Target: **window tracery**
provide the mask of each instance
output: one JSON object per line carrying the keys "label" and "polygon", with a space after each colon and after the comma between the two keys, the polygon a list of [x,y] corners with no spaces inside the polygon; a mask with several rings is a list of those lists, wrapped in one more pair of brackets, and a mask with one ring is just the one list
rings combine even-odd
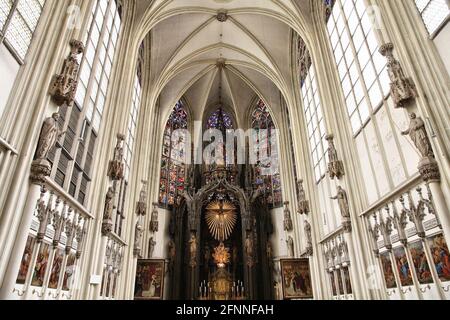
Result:
{"label": "window tracery", "polygon": [[172,140],[173,134],[176,130],[188,130],[188,116],[185,108],[182,102],[180,100],[176,105],[166,125],[163,141],[163,148],[161,164],[159,202],[161,206],[168,207],[175,204],[179,195],[184,191],[185,186],[186,164],[186,142],[182,136],[179,139],[176,143]]}
{"label": "window tracery", "polygon": [[[266,155],[270,158],[278,158],[278,149],[272,147],[279,145],[272,140],[277,138],[275,125],[267,107],[262,100],[259,100],[252,114],[252,129],[254,129],[253,146],[254,150],[249,151],[257,154],[259,160],[261,155]],[[274,174],[270,175],[263,175],[264,167],[268,165],[273,165],[273,163],[270,164],[259,161],[257,162],[255,170],[255,179],[254,183],[263,190],[266,200],[270,207],[275,208],[282,207],[283,205],[281,182],[281,177],[278,171]],[[260,130],[267,130],[266,133],[267,137],[263,134],[261,134]]]}

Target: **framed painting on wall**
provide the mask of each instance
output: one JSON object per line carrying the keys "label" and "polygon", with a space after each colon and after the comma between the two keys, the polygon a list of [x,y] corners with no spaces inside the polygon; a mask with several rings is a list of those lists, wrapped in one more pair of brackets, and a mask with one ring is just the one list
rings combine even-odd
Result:
{"label": "framed painting on wall", "polygon": [[312,299],[313,297],[309,259],[291,259],[287,260],[280,260],[281,266],[282,278],[283,290],[283,294],[285,299]]}
{"label": "framed painting on wall", "polygon": [[137,263],[136,275],[135,288],[135,300],[163,300],[164,289],[165,261],[163,260],[140,259]]}

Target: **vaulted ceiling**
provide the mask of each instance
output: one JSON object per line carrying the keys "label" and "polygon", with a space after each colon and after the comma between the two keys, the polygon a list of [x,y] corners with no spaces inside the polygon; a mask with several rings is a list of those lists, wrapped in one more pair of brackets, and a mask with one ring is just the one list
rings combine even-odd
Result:
{"label": "vaulted ceiling", "polygon": [[245,128],[248,122],[248,116],[256,98],[262,98],[271,109],[276,122],[281,109],[281,101],[292,102],[293,73],[291,68],[292,58],[293,33],[306,34],[313,3],[319,0],[137,0],[136,13],[136,25],[143,37],[150,37],[151,49],[150,73],[152,102],[159,100],[163,119],[167,119],[176,101],[182,97],[187,101],[193,120],[201,120],[220,104],[234,116],[240,127]]}

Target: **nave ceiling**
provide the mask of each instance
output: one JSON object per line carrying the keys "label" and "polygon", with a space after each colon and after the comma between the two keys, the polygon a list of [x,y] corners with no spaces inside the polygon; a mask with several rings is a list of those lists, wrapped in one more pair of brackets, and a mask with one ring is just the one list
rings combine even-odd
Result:
{"label": "nave ceiling", "polygon": [[301,0],[194,0],[136,0],[134,27],[139,37],[139,44],[146,37],[150,38],[150,65],[148,69],[151,86],[149,104],[154,105],[158,100],[163,121],[168,118],[176,102],[182,97],[187,101],[193,120],[202,120],[220,104],[235,117],[238,127],[246,128],[251,107],[259,96],[272,110],[274,121],[279,122],[282,100],[291,106],[295,100],[292,90],[296,82],[291,68],[293,61],[292,53],[293,35],[295,31],[305,37],[314,5],[322,5],[321,1]]}

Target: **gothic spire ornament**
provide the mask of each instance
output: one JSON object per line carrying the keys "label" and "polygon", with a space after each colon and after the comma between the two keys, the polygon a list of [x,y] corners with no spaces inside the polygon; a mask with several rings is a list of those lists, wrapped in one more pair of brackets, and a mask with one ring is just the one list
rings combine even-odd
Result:
{"label": "gothic spire ornament", "polygon": [[339,159],[337,151],[334,142],[334,134],[330,134],[325,137],[329,144],[328,153],[329,162],[328,165],[328,173],[331,179],[337,178],[339,181],[345,174],[345,172],[343,162]]}
{"label": "gothic spire ornament", "polygon": [[406,77],[406,76],[399,61],[395,58],[393,54],[394,46],[392,43],[388,43],[381,46],[379,51],[383,56],[387,57],[388,63],[387,65],[389,77],[391,81],[391,94],[394,104],[396,108],[404,108],[408,106],[411,102],[417,98],[417,91],[414,83],[412,79]]}
{"label": "gothic spire ornament", "polygon": [[78,84],[78,77],[80,66],[78,61],[77,56],[84,52],[84,46],[82,42],[73,39],[70,43],[71,50],[69,56],[65,59],[62,70],[62,74],[55,75],[52,85],[50,89],[50,93],[54,102],[59,106],[65,104],[72,108]]}

